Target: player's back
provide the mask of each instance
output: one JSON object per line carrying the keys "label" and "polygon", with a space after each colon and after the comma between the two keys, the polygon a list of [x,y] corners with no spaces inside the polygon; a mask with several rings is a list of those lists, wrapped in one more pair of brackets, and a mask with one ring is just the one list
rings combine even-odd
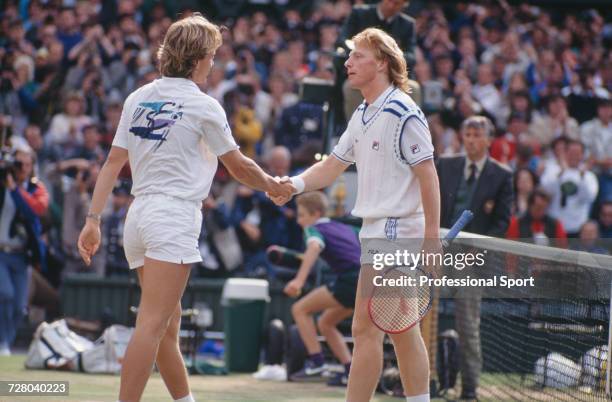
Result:
{"label": "player's back", "polygon": [[[223,110],[217,101],[202,92],[193,81],[187,79],[163,77],[140,88],[130,95],[124,105],[124,109],[114,144],[128,149],[128,154],[134,182],[132,192],[135,196],[154,193],[161,193],[188,200],[200,200],[206,197],[217,166],[218,143],[223,136],[232,136]],[[225,148],[229,146],[225,140]]]}

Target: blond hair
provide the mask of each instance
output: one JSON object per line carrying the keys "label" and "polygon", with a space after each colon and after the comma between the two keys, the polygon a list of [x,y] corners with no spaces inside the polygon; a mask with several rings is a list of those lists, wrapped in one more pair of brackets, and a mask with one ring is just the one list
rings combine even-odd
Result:
{"label": "blond hair", "polygon": [[408,71],[406,61],[403,53],[395,40],[387,33],[377,28],[367,28],[353,37],[352,40],[355,44],[361,43],[372,50],[377,60],[387,61],[388,65],[388,72],[389,80],[398,88],[406,93],[410,93],[410,88],[408,84]]}
{"label": "blond hair", "polygon": [[296,198],[296,202],[298,206],[301,206],[307,210],[311,214],[318,212],[323,216],[325,216],[327,211],[329,202],[327,196],[323,192],[319,191],[313,191],[311,192],[303,193]]}
{"label": "blond hair", "polygon": [[157,55],[159,62],[159,71],[163,76],[187,78],[191,77],[198,62],[208,55],[215,52],[222,45],[222,37],[220,27],[210,22],[199,13],[195,13],[185,18],[175,22],[170,26],[158,51]]}

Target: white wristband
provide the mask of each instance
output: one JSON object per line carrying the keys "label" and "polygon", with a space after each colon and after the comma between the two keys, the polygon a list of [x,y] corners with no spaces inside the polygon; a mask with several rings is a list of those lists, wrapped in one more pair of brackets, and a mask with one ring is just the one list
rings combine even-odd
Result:
{"label": "white wristband", "polygon": [[293,185],[296,189],[296,194],[299,194],[303,192],[305,188],[305,183],[303,179],[301,177],[297,176],[294,176],[290,178],[290,179]]}

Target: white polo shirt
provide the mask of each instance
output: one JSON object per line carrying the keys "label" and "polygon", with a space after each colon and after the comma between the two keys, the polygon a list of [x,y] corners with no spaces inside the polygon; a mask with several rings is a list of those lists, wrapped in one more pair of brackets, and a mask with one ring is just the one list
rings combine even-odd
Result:
{"label": "white polo shirt", "polygon": [[389,86],[373,104],[362,103],[353,114],[346,129],[332,153],[336,158],[347,164],[356,163],[358,178],[358,194],[352,214],[365,219],[377,219],[391,217],[405,218],[423,214],[419,181],[412,171],[412,167],[426,160],[433,158],[433,146],[427,122],[423,113],[409,95],[393,86]]}
{"label": "white polo shirt", "polygon": [[217,157],[238,148],[232,136],[225,112],[219,102],[201,91],[193,81],[182,78],[162,77],[134,91],[125,101],[119,125],[112,145],[127,149],[133,178],[132,193],[136,197],[146,194],[164,194],[186,200],[200,201],[207,197],[217,168]]}

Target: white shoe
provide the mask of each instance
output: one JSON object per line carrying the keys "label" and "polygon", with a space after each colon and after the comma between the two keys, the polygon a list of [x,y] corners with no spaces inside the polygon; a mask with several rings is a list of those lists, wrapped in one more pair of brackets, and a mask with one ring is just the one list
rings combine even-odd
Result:
{"label": "white shoe", "polygon": [[282,381],[286,381],[287,376],[285,368],[279,365],[265,365],[257,372],[253,374],[254,378],[259,380]]}
{"label": "white shoe", "polygon": [[11,356],[11,352],[9,347],[5,345],[4,346],[0,346],[0,357],[3,356]]}

